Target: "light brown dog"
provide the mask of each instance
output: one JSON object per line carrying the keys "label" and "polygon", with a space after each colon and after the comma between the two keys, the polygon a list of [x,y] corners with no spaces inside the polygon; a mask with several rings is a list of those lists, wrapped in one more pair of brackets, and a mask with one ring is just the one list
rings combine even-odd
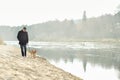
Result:
{"label": "light brown dog", "polygon": [[31,58],[36,58],[37,51],[34,49],[33,49],[29,51],[31,55]]}

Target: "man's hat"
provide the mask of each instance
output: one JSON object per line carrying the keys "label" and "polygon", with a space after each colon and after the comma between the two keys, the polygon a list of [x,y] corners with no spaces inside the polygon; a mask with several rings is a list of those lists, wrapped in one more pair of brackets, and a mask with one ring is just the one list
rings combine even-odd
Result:
{"label": "man's hat", "polygon": [[24,27],[22,28],[26,30],[26,27]]}

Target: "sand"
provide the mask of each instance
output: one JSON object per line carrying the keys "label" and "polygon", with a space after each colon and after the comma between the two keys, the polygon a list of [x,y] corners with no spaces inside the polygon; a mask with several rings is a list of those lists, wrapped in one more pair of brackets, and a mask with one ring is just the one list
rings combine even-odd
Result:
{"label": "sand", "polygon": [[20,49],[16,47],[12,46],[2,45],[0,45],[0,80],[83,80],[81,79],[80,78],[73,75],[69,73],[64,71],[64,70],[58,68],[48,62],[45,58],[40,57],[36,56],[38,57],[34,59],[30,57],[30,55],[28,52],[28,57],[25,58],[21,56]]}

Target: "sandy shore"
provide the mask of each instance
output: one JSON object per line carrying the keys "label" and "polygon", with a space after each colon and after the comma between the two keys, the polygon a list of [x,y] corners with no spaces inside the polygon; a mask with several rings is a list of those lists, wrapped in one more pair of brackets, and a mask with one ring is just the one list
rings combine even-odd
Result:
{"label": "sandy shore", "polygon": [[39,57],[38,57],[35,59],[30,58],[29,56],[30,56],[28,52],[28,57],[26,58],[21,57],[20,49],[12,46],[2,45],[0,45],[0,80],[81,80],[80,78],[76,77],[69,73],[64,71],[63,70],[56,67],[49,63],[46,59]]}

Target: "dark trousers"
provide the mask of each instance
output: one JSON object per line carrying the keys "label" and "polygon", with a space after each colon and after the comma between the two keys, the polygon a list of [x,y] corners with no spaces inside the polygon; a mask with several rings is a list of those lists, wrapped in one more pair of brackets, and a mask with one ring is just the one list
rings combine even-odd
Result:
{"label": "dark trousers", "polygon": [[26,57],[26,52],[27,50],[26,45],[20,45],[21,51],[23,57]]}

